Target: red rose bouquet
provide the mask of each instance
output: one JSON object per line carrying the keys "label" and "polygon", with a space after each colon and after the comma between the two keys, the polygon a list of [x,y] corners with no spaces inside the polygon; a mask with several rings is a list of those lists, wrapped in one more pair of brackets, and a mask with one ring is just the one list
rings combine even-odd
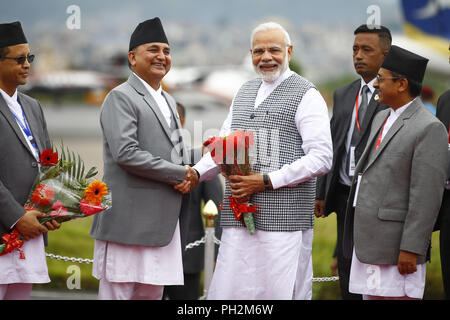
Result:
{"label": "red rose bouquet", "polygon": [[[254,136],[252,131],[237,130],[227,136],[223,137],[216,136],[205,141],[203,145],[210,151],[212,159],[220,167],[222,175],[228,179],[232,175],[250,175],[251,171],[251,149],[254,144]],[[235,218],[243,223],[251,234],[255,234],[255,229],[253,213],[258,213],[257,207],[250,203],[248,197],[243,200],[229,196],[230,206],[234,213]]]}
{"label": "red rose bouquet", "polygon": [[[88,181],[97,174],[97,170],[94,166],[85,174],[85,167],[83,162],[79,155],[77,156],[68,149],[64,150],[64,146],[61,146],[60,158],[58,158],[58,152],[55,152],[51,149],[44,150],[40,156],[40,170],[35,180],[31,193],[24,207],[26,211],[33,210],[38,210],[47,215],[46,217],[39,218],[39,222],[44,225],[47,221],[54,220],[60,223],[67,221],[92,215],[110,208],[112,203],[111,196],[105,183],[98,181]],[[24,245],[18,230],[14,230],[10,233],[5,233],[0,239],[0,255],[4,255],[16,249],[21,253],[20,258],[25,258],[20,248]]]}

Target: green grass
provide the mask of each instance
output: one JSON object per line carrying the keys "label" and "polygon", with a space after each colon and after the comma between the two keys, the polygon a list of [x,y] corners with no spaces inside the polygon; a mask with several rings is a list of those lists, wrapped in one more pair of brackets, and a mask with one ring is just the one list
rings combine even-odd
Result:
{"label": "green grass", "polygon": [[[93,255],[94,241],[89,235],[92,217],[82,219],[64,223],[60,229],[49,233],[49,245],[46,249],[47,253],[71,257],[92,259]],[[314,277],[330,277],[333,254],[336,238],[336,217],[333,213],[327,218],[315,219],[314,236],[312,253]],[[72,273],[67,273],[67,268],[72,265],[79,265],[81,272],[81,290],[92,291],[98,291],[98,281],[92,275],[92,264],[80,264],[47,258],[50,277],[52,282],[48,284],[35,285],[35,289],[49,290],[56,289],[68,290],[66,282]],[[424,299],[443,299],[444,295],[442,284],[439,249],[439,232],[434,232],[432,239],[431,263],[427,263],[427,275]],[[339,282],[313,282],[313,300],[333,300],[340,299]]]}
{"label": "green grass", "polygon": [[[57,255],[79,258],[88,259],[93,259],[94,239],[89,236],[93,216],[85,218],[63,223],[60,230],[48,232],[49,244],[45,252]],[[67,273],[68,266],[75,265],[80,266],[81,284],[81,290],[98,291],[98,280],[92,276],[92,264],[68,262],[47,258],[47,261],[51,283],[40,285],[35,285],[34,289],[67,289],[67,280],[73,273]]]}
{"label": "green grass", "polygon": [[[335,246],[336,236],[336,216],[333,214],[326,218],[315,219],[314,236],[312,252],[313,266],[313,273],[315,278],[330,277],[332,276],[331,269],[330,267],[333,261],[333,254]],[[331,300],[340,299],[339,281],[333,281],[331,282],[313,282],[313,291],[312,300]]]}

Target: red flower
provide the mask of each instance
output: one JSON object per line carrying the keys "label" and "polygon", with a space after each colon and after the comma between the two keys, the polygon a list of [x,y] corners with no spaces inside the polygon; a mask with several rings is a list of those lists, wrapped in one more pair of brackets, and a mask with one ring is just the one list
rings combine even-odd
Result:
{"label": "red flower", "polygon": [[89,216],[97,213],[104,210],[102,209],[104,209],[100,202],[96,203],[90,203],[88,200],[84,199],[80,201],[80,210],[86,215],[84,216]]}
{"label": "red flower", "polygon": [[24,207],[25,210],[28,211],[37,210],[35,207],[30,204],[25,204]]}
{"label": "red flower", "polygon": [[48,186],[43,184],[39,184],[35,189],[32,194],[31,199],[32,202],[37,205],[43,207],[49,206],[54,198],[55,193],[53,189],[52,189]]}
{"label": "red flower", "polygon": [[217,137],[212,137],[210,138],[203,143],[203,146],[206,147],[207,147],[217,139]]}
{"label": "red flower", "polygon": [[45,166],[56,165],[58,162],[58,154],[51,149],[47,149],[43,151],[40,156],[40,163]]}
{"label": "red flower", "polygon": [[64,207],[62,202],[60,201],[55,201],[52,206],[53,211],[50,212],[50,216],[54,217],[59,216],[64,216],[68,214],[68,212],[67,208]]}
{"label": "red flower", "polygon": [[218,164],[224,164],[231,165],[244,164],[247,162],[247,158],[250,146],[254,145],[254,136],[252,131],[237,130],[225,137],[213,137],[204,142],[204,146],[208,148],[215,163]]}
{"label": "red flower", "polygon": [[237,149],[243,148],[247,148],[252,145],[254,144],[254,136],[252,131],[249,131],[237,130],[226,137],[227,140],[233,139],[233,142],[234,148],[239,148]]}
{"label": "red flower", "polygon": [[23,245],[23,240],[21,240],[19,232],[15,229],[10,233],[5,233],[1,236],[0,241],[0,256],[3,255],[7,254],[11,252],[15,249],[19,251],[20,255],[20,259],[25,259],[24,252],[20,249]]}

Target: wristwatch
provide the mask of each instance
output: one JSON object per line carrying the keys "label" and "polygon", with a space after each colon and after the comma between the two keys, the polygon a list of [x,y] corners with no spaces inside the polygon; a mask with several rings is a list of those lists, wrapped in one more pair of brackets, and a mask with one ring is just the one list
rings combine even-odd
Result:
{"label": "wristwatch", "polygon": [[272,190],[271,184],[270,184],[269,180],[269,176],[267,174],[263,174],[263,179],[265,190]]}

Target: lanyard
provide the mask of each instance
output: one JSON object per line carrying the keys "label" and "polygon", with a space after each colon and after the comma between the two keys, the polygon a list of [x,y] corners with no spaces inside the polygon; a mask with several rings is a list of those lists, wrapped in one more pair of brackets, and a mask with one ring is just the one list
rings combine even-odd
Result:
{"label": "lanyard", "polygon": [[358,131],[359,133],[360,131],[360,126],[358,114],[359,106],[358,107],[359,98],[361,91],[361,87],[358,92],[358,94],[356,98],[356,104],[355,102],[356,112],[356,123]]}
{"label": "lanyard", "polygon": [[[30,129],[24,113],[23,108],[21,108],[22,114],[24,120],[23,124],[22,122],[16,114],[11,109],[11,111],[17,122],[23,131],[26,135],[31,144],[34,148],[36,150],[37,154],[39,154],[37,145],[35,140]],[[19,104],[20,106],[20,102],[18,102]]]}
{"label": "lanyard", "polygon": [[385,121],[382,127],[379,135],[377,141],[375,148],[375,153],[377,150],[377,149],[381,143],[383,131],[389,117],[390,116],[388,116]]}

